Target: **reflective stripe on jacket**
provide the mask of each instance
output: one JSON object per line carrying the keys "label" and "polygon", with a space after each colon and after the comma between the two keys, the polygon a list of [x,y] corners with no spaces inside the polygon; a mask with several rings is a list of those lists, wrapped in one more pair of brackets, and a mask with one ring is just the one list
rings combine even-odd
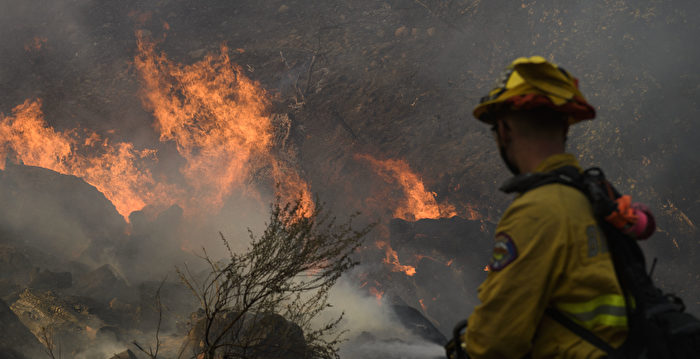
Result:
{"label": "reflective stripe on jacket", "polygon": [[627,326],[627,317],[624,296],[616,294],[610,294],[596,297],[588,302],[578,303],[558,303],[554,306],[562,312],[566,314],[577,323],[588,329],[593,329],[596,325],[617,326]]}
{"label": "reflective stripe on jacket", "polygon": [[[580,191],[562,184],[551,184],[536,188],[516,198],[506,211],[496,229],[496,241],[490,272],[478,290],[480,302],[470,317],[465,339],[468,353],[472,359],[503,358],[521,358],[529,353],[535,358],[599,358],[605,354],[543,314],[548,306],[554,306],[616,348],[624,341],[627,331],[625,304],[602,233],[596,224],[589,201]],[[560,167],[570,165],[580,168],[574,156],[569,154],[560,154],[550,157],[537,167],[537,172],[548,172]]]}

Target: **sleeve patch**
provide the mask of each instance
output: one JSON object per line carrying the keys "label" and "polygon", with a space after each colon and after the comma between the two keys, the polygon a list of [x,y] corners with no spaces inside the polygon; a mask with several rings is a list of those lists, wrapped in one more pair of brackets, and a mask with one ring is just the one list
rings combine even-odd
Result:
{"label": "sleeve patch", "polygon": [[511,237],[502,231],[496,235],[493,253],[488,267],[489,271],[500,271],[515,260],[518,256],[517,249]]}

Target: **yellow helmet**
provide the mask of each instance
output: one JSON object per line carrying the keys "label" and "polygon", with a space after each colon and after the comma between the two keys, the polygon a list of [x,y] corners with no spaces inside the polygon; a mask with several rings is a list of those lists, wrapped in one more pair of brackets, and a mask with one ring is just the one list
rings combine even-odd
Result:
{"label": "yellow helmet", "polygon": [[563,69],[539,56],[535,56],[528,58],[522,57],[515,60],[508,68],[499,86],[490,91],[488,95],[482,98],[479,105],[472,111],[475,118],[492,125],[494,120],[487,115],[495,109],[507,106],[513,110],[526,110],[546,107],[568,115],[570,124],[595,117],[595,110],[586,100],[578,88],[578,80]]}

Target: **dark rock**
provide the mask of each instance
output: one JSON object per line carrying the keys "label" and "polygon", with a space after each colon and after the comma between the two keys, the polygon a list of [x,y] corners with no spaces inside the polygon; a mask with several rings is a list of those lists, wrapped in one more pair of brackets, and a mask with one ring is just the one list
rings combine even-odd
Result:
{"label": "dark rock", "polygon": [[75,261],[62,259],[52,254],[31,246],[13,241],[5,235],[0,235],[0,272],[2,276],[0,280],[0,296],[8,302],[13,302],[20,290],[28,287],[42,290],[70,288],[74,274],[85,273],[90,268],[85,265]]}
{"label": "dark rock", "polygon": [[[231,343],[233,348],[239,348],[246,347],[246,355],[256,358],[265,359],[299,359],[308,358],[310,354],[301,328],[278,314],[270,314],[256,315],[248,313],[235,324],[224,338],[224,342]],[[205,334],[206,321],[201,317],[201,313],[193,313],[193,321],[196,323],[188,335],[188,340],[183,349],[190,350],[197,348]],[[238,313],[230,311],[220,316],[212,325],[210,336],[217,336],[233,319],[237,317]]]}
{"label": "dark rock", "polygon": [[[387,287],[387,295],[401,297],[403,302],[415,308],[422,308],[422,312],[443,333],[450,333],[456,318],[466,318],[469,314],[467,309],[479,303],[474,289],[487,276],[483,269],[488,262],[492,249],[492,226],[479,221],[454,217],[447,219],[424,219],[414,222],[410,222],[394,218],[389,225],[390,232],[389,239],[391,247],[395,249],[401,264],[413,266],[416,270],[410,281],[393,280],[395,276],[392,272],[392,282],[401,286]],[[460,308],[466,308],[462,311],[455,311]]]}
{"label": "dark rock", "polygon": [[24,284],[28,281],[33,269],[33,265],[27,255],[13,246],[7,245],[2,245],[0,248],[0,273],[4,274],[2,280],[5,282],[15,284]]}
{"label": "dark rock", "polygon": [[94,187],[74,176],[63,175],[47,169],[8,163],[4,171],[0,171],[0,216],[0,226],[8,237],[18,242],[36,247],[64,259],[75,259],[83,255],[86,260],[96,261],[100,259],[102,249],[112,245],[124,237],[125,220],[116,212],[115,207]]}
{"label": "dark rock", "polygon": [[[183,221],[183,209],[176,204],[159,213],[154,219],[145,213],[147,211],[135,211],[129,217],[131,226],[129,239],[118,248],[115,254],[118,259],[121,272],[129,281],[139,282],[145,280],[161,279],[169,274],[175,264],[179,264],[188,260],[185,252],[181,250],[175,238],[181,238],[181,225]],[[153,263],[160,263],[160,265],[153,265]]]}
{"label": "dark rock", "polygon": [[9,307],[26,328],[37,337],[47,334],[51,337],[54,343],[60,343],[63,353],[78,353],[94,346],[94,340],[100,328],[105,326],[101,319],[90,312],[88,307],[82,303],[90,298],[81,298],[62,295],[53,291],[41,291],[26,289],[19,294],[19,298]]}
{"label": "dark rock", "polygon": [[77,277],[71,289],[72,293],[81,296],[93,298],[103,304],[107,304],[115,298],[127,303],[136,301],[138,297],[138,293],[136,289],[129,286],[125,280],[116,271],[112,266],[106,264],[94,270]]}
{"label": "dark rock", "polygon": [[35,270],[31,272],[30,279],[28,286],[29,288],[45,290],[52,289],[63,289],[71,287],[72,283],[72,276],[70,272],[54,272],[47,270],[40,271],[39,268],[35,268]]}
{"label": "dark rock", "polygon": [[424,219],[414,222],[410,222],[399,219],[393,219],[390,223],[390,236],[392,245],[396,244],[400,255],[405,251],[418,250],[412,253],[427,253],[434,250],[448,258],[453,258],[457,255],[466,256],[470,259],[488,260],[492,245],[490,233],[493,229],[481,227],[485,225],[480,221],[455,217],[439,219]]}
{"label": "dark rock", "polygon": [[398,318],[401,324],[411,332],[421,338],[439,345],[444,345],[447,341],[446,337],[418,310],[412,307],[404,305],[392,305],[391,307]]}

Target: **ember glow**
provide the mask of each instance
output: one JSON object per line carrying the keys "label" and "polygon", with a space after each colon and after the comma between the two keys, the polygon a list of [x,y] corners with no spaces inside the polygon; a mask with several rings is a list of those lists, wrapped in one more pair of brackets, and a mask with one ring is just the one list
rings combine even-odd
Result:
{"label": "ember glow", "polygon": [[409,221],[413,221],[426,218],[430,219],[445,218],[457,216],[456,207],[448,203],[438,204],[435,193],[428,191],[422,181],[416,173],[412,171],[407,162],[403,160],[392,159],[382,160],[377,159],[367,154],[357,154],[354,158],[369,162],[375,172],[380,176],[388,183],[394,184],[398,185],[404,194],[404,199],[399,203],[394,211],[394,217]]}
{"label": "ember glow", "polygon": [[380,290],[375,287],[371,287],[369,290],[370,294],[371,294],[376,297],[377,303],[381,305],[383,294],[384,296],[384,291],[382,290]]}
{"label": "ember glow", "polygon": [[386,257],[382,261],[391,267],[391,271],[396,272],[402,272],[408,276],[412,276],[415,275],[416,271],[415,267],[408,265],[402,265],[399,261],[398,254],[390,245],[387,241],[377,241],[376,244],[378,248],[385,250]]}
{"label": "ember glow", "polygon": [[47,38],[45,37],[34,37],[31,42],[28,43],[24,45],[24,49],[28,52],[37,51],[41,50],[43,46],[47,43]]}
{"label": "ember glow", "polygon": [[483,219],[482,215],[470,204],[467,204],[466,209],[466,215],[467,213],[466,219],[475,220],[479,220]]}

